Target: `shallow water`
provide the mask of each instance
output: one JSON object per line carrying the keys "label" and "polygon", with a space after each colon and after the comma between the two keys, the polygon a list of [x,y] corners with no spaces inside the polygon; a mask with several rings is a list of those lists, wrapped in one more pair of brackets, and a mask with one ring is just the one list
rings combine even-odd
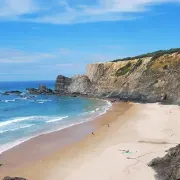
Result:
{"label": "shallow water", "polygon": [[[25,97],[21,97],[17,95],[11,95],[7,96],[3,95],[0,95],[0,153],[33,137],[38,136],[38,135],[55,131],[77,124],[87,121],[91,120],[96,117],[104,113],[111,105],[106,101],[93,99],[89,99],[77,97],[77,98],[63,96],[37,95],[39,96],[26,95]],[[0,91],[2,92],[12,90],[17,90],[21,91],[25,94],[26,93],[25,89],[28,87],[32,87],[37,88],[39,84],[43,84],[48,86],[49,88],[53,88],[55,82],[51,81],[44,81],[42,82],[12,82],[14,83],[6,82],[0,83]]]}

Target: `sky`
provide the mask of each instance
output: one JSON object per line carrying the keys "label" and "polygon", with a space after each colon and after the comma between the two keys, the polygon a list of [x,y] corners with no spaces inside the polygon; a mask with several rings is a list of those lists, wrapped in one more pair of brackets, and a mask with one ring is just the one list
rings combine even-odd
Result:
{"label": "sky", "polygon": [[62,74],[70,77],[76,74],[85,74],[86,64],[90,63],[110,61],[119,58],[137,55],[162,49],[176,48],[180,47],[180,0],[0,0],[0,81],[18,81],[41,80],[55,80],[58,74]]}

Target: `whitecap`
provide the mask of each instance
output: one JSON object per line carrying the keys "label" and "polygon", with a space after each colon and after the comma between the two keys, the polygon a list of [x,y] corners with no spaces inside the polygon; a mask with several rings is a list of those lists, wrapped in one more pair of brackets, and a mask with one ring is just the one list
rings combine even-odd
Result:
{"label": "whitecap", "polygon": [[39,104],[43,104],[45,102],[38,102]]}
{"label": "whitecap", "polygon": [[10,129],[2,131],[0,131],[0,134],[2,134],[6,132],[9,132],[16,131],[16,130],[28,128],[34,125],[35,124],[31,124],[29,125],[21,126],[18,128]]}
{"label": "whitecap", "polygon": [[7,103],[10,102],[15,102],[15,99],[11,100],[3,100],[1,101]]}
{"label": "whitecap", "polygon": [[33,117],[18,117],[20,118],[16,118],[8,121],[2,122],[0,122],[0,127],[1,127],[14,123],[22,121],[28,120]]}
{"label": "whitecap", "polygon": [[51,102],[53,100],[48,100],[44,99],[46,100],[41,99],[39,100],[35,100],[38,102]]}

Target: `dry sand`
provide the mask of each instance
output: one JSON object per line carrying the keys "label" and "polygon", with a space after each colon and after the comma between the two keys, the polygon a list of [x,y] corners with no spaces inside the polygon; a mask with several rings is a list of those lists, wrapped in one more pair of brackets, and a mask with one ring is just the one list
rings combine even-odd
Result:
{"label": "dry sand", "polygon": [[[0,158],[0,162],[6,162],[7,165],[0,169],[0,177],[7,175],[26,177],[30,180],[100,180],[154,180],[154,171],[146,164],[156,157],[165,155],[165,150],[178,144],[180,140],[180,107],[171,105],[147,104],[135,104],[119,103],[113,105],[113,108],[95,121],[76,126],[67,130],[46,135],[35,138],[11,150],[4,153]],[[65,147],[58,145],[58,142],[65,138],[66,137]],[[71,140],[73,135],[73,137],[81,137],[70,141],[67,137],[68,133]],[[95,136],[90,133],[90,129],[94,129]],[[23,167],[17,164],[23,164]],[[33,150],[33,154],[29,152]],[[107,126],[109,122],[110,127]],[[48,144],[52,146],[51,149]],[[19,157],[21,153],[22,158]]]}

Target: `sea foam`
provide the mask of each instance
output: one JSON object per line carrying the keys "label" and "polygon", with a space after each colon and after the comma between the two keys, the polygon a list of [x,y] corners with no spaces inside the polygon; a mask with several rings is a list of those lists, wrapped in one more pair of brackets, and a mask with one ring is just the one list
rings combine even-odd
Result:
{"label": "sea foam", "polygon": [[46,121],[48,123],[60,121],[64,119],[68,118],[68,116],[63,116],[65,117],[62,117],[50,120]]}
{"label": "sea foam", "polygon": [[28,128],[34,125],[35,124],[29,124],[31,125],[19,126],[21,127],[11,129],[5,130],[0,131],[0,135],[1,134],[8,132],[12,132],[17,130],[22,129]]}
{"label": "sea foam", "polygon": [[0,127],[6,126],[10,124],[18,122],[27,120],[31,118],[32,117],[20,117],[10,120],[2,122],[0,122]]}

